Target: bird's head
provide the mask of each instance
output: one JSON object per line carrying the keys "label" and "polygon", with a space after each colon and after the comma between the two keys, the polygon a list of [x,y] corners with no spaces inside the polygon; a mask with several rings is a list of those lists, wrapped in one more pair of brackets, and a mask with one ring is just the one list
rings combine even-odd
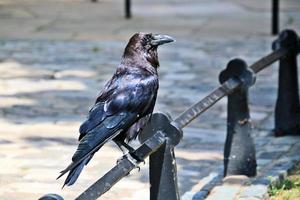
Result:
{"label": "bird's head", "polygon": [[149,62],[154,67],[158,67],[159,65],[157,53],[157,50],[158,46],[175,41],[173,38],[167,35],[156,34],[148,33],[135,33],[130,39],[125,49],[123,57],[125,58],[138,59],[143,59]]}

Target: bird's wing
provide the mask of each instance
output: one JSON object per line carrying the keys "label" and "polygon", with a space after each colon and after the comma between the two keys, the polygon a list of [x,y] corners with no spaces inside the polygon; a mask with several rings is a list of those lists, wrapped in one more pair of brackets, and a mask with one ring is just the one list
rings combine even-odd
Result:
{"label": "bird's wing", "polygon": [[[66,169],[62,171],[59,177],[78,165],[83,160],[96,151],[105,143],[110,139],[115,137],[120,131],[125,130],[125,131],[145,112],[145,108],[153,101],[153,97],[156,96],[157,87],[147,87],[147,84],[132,82],[135,84],[123,84],[119,81],[120,84],[110,96],[105,98],[106,102],[99,101],[91,110],[87,122],[81,129],[83,136],[81,136],[80,142],[76,152],[75,153],[72,158],[72,162]],[[137,77],[129,77],[130,80]]]}
{"label": "bird's wing", "polygon": [[154,96],[150,102],[149,100],[149,103],[146,108],[146,110],[143,114],[140,119],[131,126],[126,133],[126,139],[129,143],[132,140],[136,139],[136,138],[141,131],[142,133],[143,128],[148,122],[151,117],[152,112],[153,112],[157,96],[157,93],[155,93]]}
{"label": "bird's wing", "polygon": [[107,116],[104,110],[104,108],[105,102],[98,102],[90,109],[89,114],[86,120],[81,125],[79,129],[79,133],[80,133],[78,140],[80,141],[86,134],[87,133],[93,129],[103,121]]}
{"label": "bird's wing", "polygon": [[101,123],[99,125],[89,132],[81,139],[77,149],[75,153],[72,158],[72,161],[75,162],[79,160],[92,151],[95,147],[100,146],[101,146],[105,143],[110,139],[114,137],[121,131],[128,128],[136,119],[136,113],[132,112],[121,112],[114,115],[108,117]]}
{"label": "bird's wing", "polygon": [[99,150],[99,148],[109,140],[115,137],[121,131],[128,128],[136,119],[137,114],[133,112],[120,112],[113,115],[107,117],[97,126],[90,131],[86,133],[84,137],[81,139],[77,149],[72,158],[72,162],[65,170],[61,171],[60,177],[75,167],[90,155],[94,153]]}
{"label": "bird's wing", "polygon": [[[87,133],[93,129],[102,122],[105,118],[115,114],[119,111],[124,109],[128,111],[134,109],[141,111],[142,110],[144,111],[143,116],[152,113],[156,99],[157,92],[158,86],[158,80],[155,78],[149,78],[152,80],[142,81],[141,77],[131,74],[126,76],[122,74],[118,76],[115,74],[111,80],[107,83],[104,89],[97,98],[96,103],[90,110],[88,116],[86,120],[80,127],[79,131],[80,135],[78,140],[81,140]],[[131,82],[131,84],[127,84]]]}
{"label": "bird's wing", "polygon": [[120,78],[115,74],[110,81],[106,84],[104,88],[97,98],[95,105],[91,108],[88,115],[86,120],[82,123],[79,129],[79,133],[80,133],[78,140],[80,141],[87,133],[93,129],[98,125],[107,117],[111,114],[104,111],[104,106],[108,106],[105,104],[109,104],[112,100],[112,97],[117,92],[118,86],[119,83],[121,78]]}

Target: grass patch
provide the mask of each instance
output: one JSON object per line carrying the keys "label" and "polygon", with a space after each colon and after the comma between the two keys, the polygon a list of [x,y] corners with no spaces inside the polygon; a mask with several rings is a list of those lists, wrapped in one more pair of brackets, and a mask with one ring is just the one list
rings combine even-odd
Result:
{"label": "grass patch", "polygon": [[269,200],[300,200],[300,164],[298,164],[294,170],[292,170],[291,174],[284,180],[279,182],[275,182],[270,185],[269,190],[269,196],[270,196]]}
{"label": "grass patch", "polygon": [[96,53],[100,51],[100,48],[96,46],[95,45],[92,49],[93,52]]}
{"label": "grass patch", "polygon": [[47,26],[45,25],[39,25],[41,26],[37,26],[34,31],[35,32],[41,32],[47,29]]}

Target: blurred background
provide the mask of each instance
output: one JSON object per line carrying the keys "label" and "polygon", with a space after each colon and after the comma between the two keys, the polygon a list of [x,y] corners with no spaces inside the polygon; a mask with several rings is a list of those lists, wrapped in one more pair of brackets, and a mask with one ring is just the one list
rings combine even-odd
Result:
{"label": "blurred background", "polygon": [[[37,0],[1,0],[1,37],[5,39],[31,39],[104,40],[125,40],[132,35],[132,31],[159,32],[171,32],[179,41],[195,39],[200,40],[204,38],[235,38],[257,36],[269,36],[271,29],[271,0],[254,0],[250,2],[241,0],[202,0],[198,1],[192,0],[166,0],[162,1],[156,0],[151,1],[139,0],[133,1],[131,6],[133,18],[130,20],[124,20],[125,11],[124,8],[124,1],[118,1],[98,0],[98,3],[92,3],[88,0],[59,0],[55,1],[45,0],[41,1]],[[280,1],[280,28],[299,28],[299,1],[295,0]]]}
{"label": "blurred background", "polygon": [[[155,110],[167,112],[174,118],[192,104],[201,99],[218,85],[218,75],[231,58],[242,57],[249,65],[271,51],[271,42],[277,37],[271,35],[272,0],[168,0],[160,1],[132,0],[132,19],[125,19],[124,0],[99,0],[95,3],[88,0],[0,0],[0,196],[1,200],[22,199],[36,199],[46,193],[59,193],[67,199],[73,199],[114,165],[122,153],[112,144],[106,145],[95,157],[84,171],[75,185],[61,190],[63,180],[55,180],[61,170],[67,166],[77,145],[78,127],[85,117],[96,96],[105,83],[109,80],[119,62],[128,39],[136,32],[146,32],[167,34],[175,38],[178,42],[159,48],[160,68],[160,89]],[[196,120],[188,127],[184,129],[186,135],[176,151],[178,164],[179,184],[181,195],[187,198],[198,191],[212,178],[222,174],[223,148],[226,131],[226,98],[207,113]],[[266,135],[273,128],[272,119],[277,87],[277,71],[273,68],[269,68],[260,74],[250,96],[251,114],[255,126]],[[123,200],[148,198],[149,194],[147,163],[140,172],[134,171],[105,195],[102,199],[119,199]],[[280,30],[291,28],[300,34],[300,0],[285,0],[280,2]],[[258,152],[266,144],[267,137],[261,137],[256,144]]]}

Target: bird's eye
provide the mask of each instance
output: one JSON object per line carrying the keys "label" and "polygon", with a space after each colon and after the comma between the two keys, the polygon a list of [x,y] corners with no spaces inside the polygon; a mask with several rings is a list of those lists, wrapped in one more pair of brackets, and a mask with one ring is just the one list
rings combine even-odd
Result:
{"label": "bird's eye", "polygon": [[151,41],[153,38],[152,34],[147,34],[145,37],[147,41]]}
{"label": "bird's eye", "polygon": [[144,36],[142,40],[144,42],[142,43],[145,49],[150,50],[152,48],[151,41],[153,38],[152,34],[148,34],[144,35]]}

